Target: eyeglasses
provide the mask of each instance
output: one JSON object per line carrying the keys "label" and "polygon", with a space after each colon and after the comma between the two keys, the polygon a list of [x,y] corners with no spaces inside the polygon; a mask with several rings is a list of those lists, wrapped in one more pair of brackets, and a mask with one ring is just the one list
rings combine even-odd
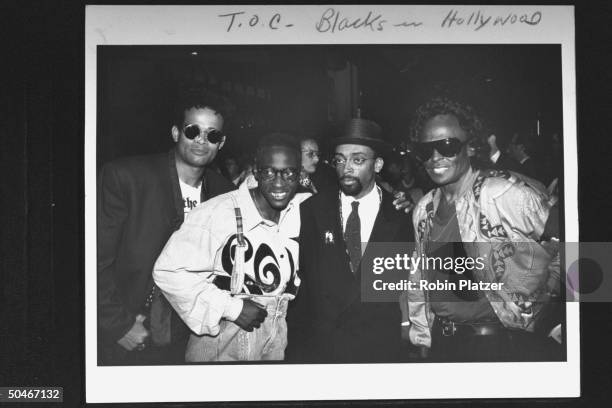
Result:
{"label": "eyeglasses", "polygon": [[186,138],[190,140],[194,140],[199,136],[201,136],[207,140],[212,144],[216,144],[221,142],[223,140],[224,136],[222,132],[218,130],[214,129],[206,130],[201,129],[198,124],[189,124],[184,127],[183,132]]}
{"label": "eyeglasses", "polygon": [[345,167],[348,161],[352,162],[355,166],[359,167],[364,165],[366,161],[371,160],[375,160],[375,158],[369,158],[358,156],[356,157],[352,157],[347,160],[346,158],[342,157],[335,157],[332,161],[333,166],[338,167]]}
{"label": "eyeglasses", "polygon": [[416,143],[415,148],[417,155],[424,161],[429,160],[433,154],[434,150],[438,152],[441,155],[447,158],[451,158],[457,155],[468,141],[463,141],[463,142],[456,138],[449,138],[445,139],[422,143]]}
{"label": "eyeglasses", "polygon": [[257,169],[257,173],[263,181],[271,181],[275,179],[280,174],[282,179],[285,181],[296,181],[299,177],[299,169],[291,167],[282,169],[275,169],[271,167]]}
{"label": "eyeglasses", "polygon": [[309,150],[302,150],[301,152],[306,154],[306,156],[310,159],[312,159],[316,157],[318,158],[322,155],[321,154],[319,151]]}

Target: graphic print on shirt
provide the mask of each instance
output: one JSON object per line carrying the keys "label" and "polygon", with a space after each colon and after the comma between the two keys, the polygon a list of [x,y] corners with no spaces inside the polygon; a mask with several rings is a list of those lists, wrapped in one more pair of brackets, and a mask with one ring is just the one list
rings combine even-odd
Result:
{"label": "graphic print on shirt", "polygon": [[[292,252],[297,254],[298,244],[292,240],[288,242],[289,246],[295,246],[295,248],[287,248],[281,245],[277,246],[272,243],[263,241],[264,235],[248,233],[243,235],[247,245],[244,262],[245,274],[243,292],[248,294],[261,295],[279,295],[286,292],[294,293],[297,285],[296,266]],[[237,234],[233,234],[226,241],[221,252],[221,263],[224,271],[231,276],[235,260],[237,241]],[[291,289],[291,291],[284,290]]]}
{"label": "graphic print on shirt", "polygon": [[184,212],[187,213],[197,206],[198,205],[198,201],[196,200],[192,200],[188,197],[183,197]]}
{"label": "graphic print on shirt", "polygon": [[184,214],[186,215],[200,204],[201,194],[201,186],[194,187],[185,183],[179,179],[179,184],[183,201]]}

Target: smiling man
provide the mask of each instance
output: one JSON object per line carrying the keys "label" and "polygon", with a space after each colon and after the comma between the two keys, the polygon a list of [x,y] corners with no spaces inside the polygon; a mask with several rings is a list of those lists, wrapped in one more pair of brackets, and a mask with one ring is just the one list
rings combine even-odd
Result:
{"label": "smiling man", "polygon": [[374,122],[366,119],[352,119],[346,125],[340,137],[332,141],[335,146],[334,162],[339,188],[332,192],[320,192],[301,205],[300,258],[301,289],[289,314],[290,323],[288,356],[290,361],[326,363],[377,362],[398,362],[400,358],[400,310],[396,303],[361,303],[361,265],[363,243],[376,242],[406,242],[412,240],[412,228],[409,217],[403,212],[395,209],[392,196],[376,184],[376,175],[384,165],[383,154],[389,147],[382,138],[382,128]]}
{"label": "smiling man", "polygon": [[[151,272],[154,263],[171,234],[181,225],[185,214],[207,199],[232,190],[233,186],[223,177],[207,168],[225,142],[223,131],[225,113],[228,103],[217,95],[205,91],[183,94],[178,99],[172,125],[168,129],[175,146],[166,153],[117,159],[104,165],[99,172],[97,219],[98,271],[98,315],[99,363],[105,365],[135,365],[183,362],[184,348],[188,331],[154,287]],[[156,328],[164,327],[171,335],[162,342],[163,346],[151,341],[151,324]],[[160,319],[151,319],[152,314]]]}
{"label": "smiling man", "polygon": [[475,170],[471,166],[467,150],[469,141],[483,137],[481,122],[469,106],[445,99],[434,99],[418,109],[413,134],[417,153],[423,161],[428,174],[438,187],[423,197],[415,208],[413,217],[418,253],[421,257],[445,257],[482,259],[485,267],[460,272],[422,268],[410,277],[417,282],[424,279],[431,282],[456,282],[473,281],[499,284],[495,290],[432,290],[425,292],[410,290],[405,293],[404,322],[405,336],[416,345],[430,349],[431,358],[438,361],[503,361],[559,358],[554,342],[546,337],[551,328],[547,316],[551,300],[559,294],[559,266],[554,242],[558,235],[558,216],[555,197],[550,197],[539,183],[508,171]]}
{"label": "smiling man", "polygon": [[285,315],[289,301],[293,299],[300,282],[297,272],[298,264],[298,236],[300,225],[299,203],[309,197],[309,193],[296,194],[299,183],[300,165],[300,145],[288,134],[274,133],[262,138],[257,149],[254,173],[257,186],[249,189],[249,183],[243,183],[238,190],[210,200],[191,212],[179,230],[173,234],[155,264],[153,275],[156,282],[177,312],[192,331],[185,356],[187,362],[220,361],[282,360],[287,342]]}

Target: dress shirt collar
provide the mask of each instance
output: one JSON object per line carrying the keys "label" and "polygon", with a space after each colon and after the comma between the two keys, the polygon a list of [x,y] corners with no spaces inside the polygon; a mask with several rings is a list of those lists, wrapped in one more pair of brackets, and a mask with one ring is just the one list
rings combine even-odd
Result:
{"label": "dress shirt collar", "polygon": [[379,186],[375,184],[375,186],[363,197],[359,199],[356,199],[352,196],[347,195],[341,191],[341,201],[342,205],[350,208],[352,202],[357,201],[360,203],[360,208],[373,206],[379,207],[380,201],[380,197]]}
{"label": "dress shirt collar", "polygon": [[[259,212],[249,191],[249,187],[256,188],[251,185],[249,186],[246,182],[241,184],[237,192],[237,203],[241,210],[241,214],[243,219],[243,224],[246,231],[251,230],[262,223],[268,226],[273,226],[277,224],[264,218],[263,218]],[[281,211],[279,218],[279,224],[282,224],[286,214],[295,209],[299,211],[299,204],[312,195],[308,193],[297,193],[293,199],[289,203],[285,209]]]}

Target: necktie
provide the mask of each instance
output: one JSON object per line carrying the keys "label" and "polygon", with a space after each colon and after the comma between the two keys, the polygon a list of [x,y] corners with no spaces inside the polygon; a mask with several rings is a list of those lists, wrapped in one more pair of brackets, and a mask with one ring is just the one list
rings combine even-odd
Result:
{"label": "necktie", "polygon": [[347,220],[347,222],[344,237],[348,252],[353,273],[357,272],[361,258],[361,228],[358,210],[359,202],[354,200],[351,204],[352,210]]}

